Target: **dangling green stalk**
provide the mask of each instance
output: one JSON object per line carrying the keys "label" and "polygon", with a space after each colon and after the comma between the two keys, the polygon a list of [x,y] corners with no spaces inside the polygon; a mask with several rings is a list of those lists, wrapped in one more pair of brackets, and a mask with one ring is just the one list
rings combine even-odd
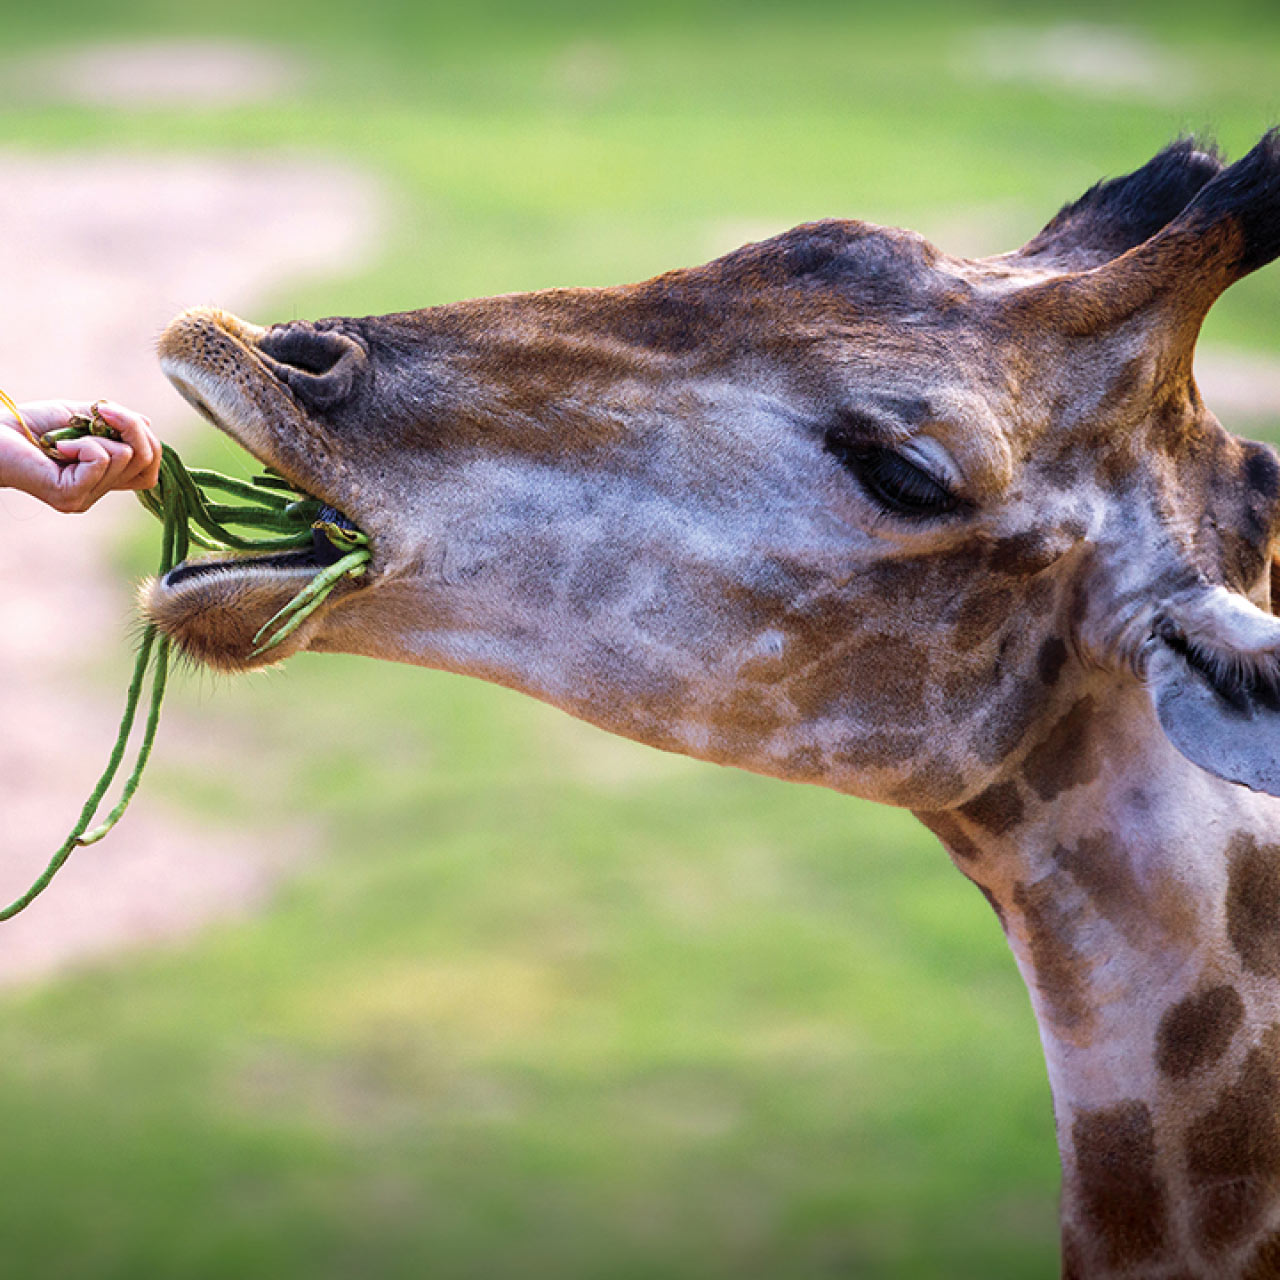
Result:
{"label": "dangling green stalk", "polygon": [[[344,555],[323,569],[254,635],[252,656],[261,656],[293,633],[325,600],[343,578],[362,576],[371,557],[366,534],[335,522],[330,509],[275,474],[264,474],[247,482],[206,470],[188,470],[171,446],[164,445],[158,485],[138,495],[141,503],[164,524],[159,572],[162,577],[186,558],[192,544],[214,551],[282,551],[311,545],[318,530]],[[170,665],[171,641],[148,623],[140,643],[120,725],[108,763],[69,834],[29,890],[0,911],[0,922],[15,916],[44,891],[75,848],[100,841],[121,818],[136,791],[154,743]],[[91,826],[120,768],[134,727],[148,673],[150,677],[150,701],[133,767],[123,785],[118,801],[98,825]],[[55,458],[57,441],[89,434],[115,434],[94,411],[92,418],[79,418],[69,426],[32,439]],[[208,501],[206,489],[246,504]],[[261,536],[245,537],[226,526],[238,525],[257,531]],[[18,410],[0,391],[0,402]]]}
{"label": "dangling green stalk", "polygon": [[[363,575],[370,555],[365,548],[357,548],[323,570],[266,623],[254,636],[251,656],[257,657],[279,644],[299,627],[314,612],[343,577],[355,578]],[[276,623],[283,623],[267,639],[263,638],[265,632]]]}

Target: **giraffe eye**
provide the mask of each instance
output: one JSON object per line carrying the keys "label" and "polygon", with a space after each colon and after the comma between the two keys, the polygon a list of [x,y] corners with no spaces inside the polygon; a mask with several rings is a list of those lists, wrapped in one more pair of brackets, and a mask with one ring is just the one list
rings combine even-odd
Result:
{"label": "giraffe eye", "polygon": [[827,448],[838,461],[851,471],[872,499],[893,513],[910,518],[922,518],[950,513],[959,505],[959,500],[948,488],[918,466],[892,450],[877,445],[853,444],[828,436]]}

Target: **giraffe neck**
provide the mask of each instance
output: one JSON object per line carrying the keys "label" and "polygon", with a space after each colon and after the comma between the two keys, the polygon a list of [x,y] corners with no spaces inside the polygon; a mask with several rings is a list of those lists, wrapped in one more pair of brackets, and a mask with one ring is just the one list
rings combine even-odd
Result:
{"label": "giraffe neck", "polygon": [[1046,739],[1028,752],[1019,777],[1005,779],[955,812],[919,815],[940,835],[960,868],[982,888],[997,911],[1032,998],[1045,1051],[1063,1168],[1062,1218],[1065,1274],[1083,1276],[1280,1276],[1280,802],[1213,778],[1171,750],[1138,689],[1131,698],[1108,689],[1106,697],[1085,696],[1066,710]]}

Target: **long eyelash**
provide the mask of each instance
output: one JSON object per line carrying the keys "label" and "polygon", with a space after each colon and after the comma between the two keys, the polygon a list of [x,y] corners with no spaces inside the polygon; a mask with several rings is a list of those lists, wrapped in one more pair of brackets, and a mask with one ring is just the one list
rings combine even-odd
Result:
{"label": "long eyelash", "polygon": [[961,505],[955,495],[921,468],[890,449],[881,446],[849,442],[832,433],[827,437],[826,447],[835,458],[855,475],[870,497],[889,513],[908,519],[921,519],[948,513]]}
{"label": "long eyelash", "polygon": [[1280,702],[1280,654],[1227,652],[1196,638],[1189,637],[1172,623],[1157,628],[1161,638],[1191,666],[1202,674],[1217,692],[1229,701],[1240,704],[1256,699],[1271,702]]}
{"label": "long eyelash", "polygon": [[874,448],[854,457],[879,486],[901,491],[906,501],[940,511],[951,509],[955,504],[954,496],[942,485],[915,466],[893,453]]}

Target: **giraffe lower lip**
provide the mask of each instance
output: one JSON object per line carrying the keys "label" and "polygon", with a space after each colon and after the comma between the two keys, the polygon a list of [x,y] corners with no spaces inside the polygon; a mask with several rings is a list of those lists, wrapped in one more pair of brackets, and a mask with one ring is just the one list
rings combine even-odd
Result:
{"label": "giraffe lower lip", "polygon": [[213,557],[185,561],[177,565],[164,576],[161,584],[166,588],[172,588],[195,579],[218,573],[261,573],[279,571],[316,573],[334,560],[320,560],[313,548],[304,548],[297,551],[283,552],[257,556]]}

